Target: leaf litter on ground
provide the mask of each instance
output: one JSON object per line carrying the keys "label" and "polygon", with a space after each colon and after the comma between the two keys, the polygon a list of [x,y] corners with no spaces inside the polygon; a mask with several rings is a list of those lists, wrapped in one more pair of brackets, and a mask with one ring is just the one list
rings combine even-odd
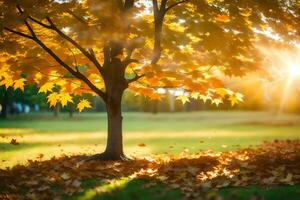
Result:
{"label": "leaf litter on ground", "polygon": [[[292,185],[300,183],[300,140],[288,140],[280,141],[276,140],[271,142],[265,142],[259,146],[232,151],[221,152],[207,151],[191,154],[187,150],[178,155],[155,155],[142,158],[135,158],[130,161],[123,162],[117,161],[84,161],[88,155],[72,156],[66,156],[45,161],[38,159],[34,161],[29,160],[27,165],[18,165],[4,170],[0,170],[0,195],[13,199],[22,199],[22,195],[18,195],[22,189],[26,189],[25,199],[60,199],[64,195],[71,195],[84,190],[81,186],[82,181],[93,178],[101,180],[114,180],[125,177],[132,179],[141,179],[149,181],[148,184],[163,183],[168,187],[172,189],[180,189],[187,199],[223,199],[220,197],[209,197],[210,193],[224,187],[244,187],[254,185],[265,187],[269,187],[277,185]],[[61,188],[59,191],[53,189],[53,187]]]}

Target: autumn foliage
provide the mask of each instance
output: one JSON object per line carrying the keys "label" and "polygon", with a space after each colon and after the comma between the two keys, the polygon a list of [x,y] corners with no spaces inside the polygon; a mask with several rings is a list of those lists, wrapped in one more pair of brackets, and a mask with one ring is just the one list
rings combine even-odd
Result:
{"label": "autumn foliage", "polygon": [[[289,5],[283,1],[239,1],[231,2],[214,0],[184,1],[164,0],[160,2],[126,1],[123,8],[122,1],[98,1],[88,0],[79,2],[75,1],[7,1],[1,0],[1,50],[0,85],[23,90],[25,83],[40,85],[40,92],[49,93],[48,100],[50,107],[60,103],[64,106],[73,102],[73,96],[88,93],[99,95],[99,90],[105,91],[105,75],[101,73],[105,60],[105,50],[114,43],[119,43],[120,49],[116,56],[121,60],[126,68],[124,75],[130,83],[129,89],[136,94],[143,95],[153,99],[160,99],[162,94],[157,93],[157,88],[183,88],[187,93],[179,99],[186,103],[188,98],[217,100],[212,102],[218,104],[225,97],[229,97],[234,104],[242,98],[234,98],[235,94],[228,90],[223,90],[224,85],[216,76],[216,72],[228,74],[242,75],[248,71],[259,68],[260,58],[254,44],[263,40],[271,40],[258,31],[272,30],[273,34],[279,34],[287,43],[291,40],[297,40],[298,36],[295,31],[299,25],[299,16],[292,15],[299,10],[299,4],[292,1]],[[90,107],[88,103],[84,101],[77,107],[80,111],[86,107]],[[158,52],[160,57],[154,58]],[[140,78],[137,82],[133,77]],[[288,8],[291,12],[285,12]],[[275,21],[281,21],[280,25]]]}
{"label": "autumn foliage", "polygon": [[[227,89],[219,76],[224,75],[243,75],[249,71],[259,70],[262,58],[256,48],[257,43],[278,42],[291,45],[299,39],[299,7],[299,1],[269,0],[265,1],[257,0],[230,1],[224,0],[154,0],[150,1],[132,0],[117,0],[113,1],[85,0],[80,1],[70,0],[59,1],[45,0],[26,1],[12,0],[0,0],[0,29],[1,35],[0,48],[0,86],[10,87],[23,90],[25,84],[37,84],[40,88],[39,92],[47,93],[50,106],[76,104],[79,111],[92,106],[85,98],[75,103],[74,96],[89,94],[98,96],[105,102],[108,115],[108,133],[107,148],[99,159],[126,159],[123,150],[121,101],[125,90],[157,100],[164,96],[157,91],[162,88],[169,89],[179,89],[185,91],[177,99],[185,103],[191,98],[205,101],[210,99],[213,104],[219,105],[225,98],[234,105],[242,100],[242,94]],[[278,35],[282,40],[274,40],[269,35]]]}

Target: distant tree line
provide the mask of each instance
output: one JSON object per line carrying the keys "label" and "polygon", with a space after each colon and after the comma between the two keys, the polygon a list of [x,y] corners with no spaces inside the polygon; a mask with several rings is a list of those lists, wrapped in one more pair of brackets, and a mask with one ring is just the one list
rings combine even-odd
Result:
{"label": "distant tree line", "polygon": [[[263,101],[259,100],[254,101],[250,99],[239,105],[232,107],[229,102],[224,102],[217,107],[216,105],[212,105],[210,101],[205,102],[198,100],[194,100],[192,99],[184,104],[180,101],[176,100],[176,96],[169,95],[159,100],[152,100],[144,96],[136,96],[129,92],[124,94],[122,105],[124,111],[131,112],[148,112],[152,113],[167,112],[183,112],[207,110],[214,110],[218,109],[225,110],[231,110],[235,109],[244,110],[262,110],[266,109]],[[68,112],[71,118],[75,110],[75,106],[72,104],[62,108],[59,103],[55,107],[49,108],[47,101],[46,95],[38,92],[38,88],[35,86],[30,86],[26,85],[24,91],[10,89],[6,90],[3,85],[0,88],[0,118],[7,118],[8,115],[17,115],[24,112],[26,107],[30,107],[30,112],[53,112],[54,116],[58,116],[60,112]],[[104,104],[99,97],[94,97],[88,94],[85,98],[89,99],[93,103],[93,108],[87,110],[87,112],[104,112],[106,108]]]}

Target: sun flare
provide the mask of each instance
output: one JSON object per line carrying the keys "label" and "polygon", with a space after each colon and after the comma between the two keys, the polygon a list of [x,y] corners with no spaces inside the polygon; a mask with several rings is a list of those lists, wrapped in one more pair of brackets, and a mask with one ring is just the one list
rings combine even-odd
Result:
{"label": "sun flare", "polygon": [[294,79],[300,76],[300,67],[296,65],[291,65],[289,69],[290,78]]}

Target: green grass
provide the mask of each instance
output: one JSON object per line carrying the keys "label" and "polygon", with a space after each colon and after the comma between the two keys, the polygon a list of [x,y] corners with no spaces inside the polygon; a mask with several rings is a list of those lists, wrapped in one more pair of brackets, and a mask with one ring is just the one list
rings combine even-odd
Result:
{"label": "green grass", "polygon": [[161,184],[150,184],[146,181],[142,180],[132,180],[124,178],[117,180],[113,180],[112,183],[104,183],[100,181],[93,179],[85,181],[82,187],[86,189],[84,191],[71,197],[65,196],[63,200],[86,200],[97,199],[102,200],[100,199],[111,200],[117,199],[128,200],[138,199],[149,200],[163,200],[167,199],[178,200],[182,198],[182,195],[179,190],[168,190]]}
{"label": "green grass", "polygon": [[[191,112],[189,113],[164,113],[155,115],[150,113],[124,113],[124,138],[125,152],[130,155],[137,156],[166,153],[171,154],[177,154],[188,148],[191,152],[210,149],[220,151],[227,151],[259,144],[263,141],[267,140],[282,139],[300,139],[300,116],[289,114],[278,116],[272,113],[262,112]],[[98,153],[104,150],[106,137],[106,115],[103,113],[92,113],[76,114],[73,118],[69,118],[67,114],[62,114],[58,119],[47,113],[39,114],[23,115],[5,120],[0,122],[0,168],[10,167],[18,163],[24,164],[29,159],[35,159],[39,154],[43,154],[43,159],[47,159],[53,156],[57,156],[65,154]],[[118,195],[124,194],[122,198],[119,196],[105,197],[104,199],[111,199],[118,198],[125,199],[129,196],[142,194],[143,189],[136,189],[142,185],[142,183],[129,183],[115,194]],[[262,193],[259,188],[255,189],[248,188],[244,190],[242,188],[238,193],[246,194],[256,192]],[[261,190],[267,193],[267,199],[275,199],[271,195],[275,193],[271,190]],[[167,197],[173,193],[162,194],[162,199],[177,199],[174,197]],[[8,144],[13,139],[17,139],[20,145],[14,145]],[[89,191],[94,194],[98,199],[99,194],[95,194],[92,189],[87,189],[82,195]],[[138,147],[139,143],[144,143],[147,147]],[[148,191],[156,191],[154,189],[144,191],[146,196]],[[140,191],[136,194],[131,193],[135,191]],[[294,194],[290,190],[288,194]],[[223,195],[227,195],[225,190]],[[103,199],[100,194],[99,199]],[[158,190],[157,194],[161,194]]]}
{"label": "green grass", "polygon": [[[190,112],[192,113],[160,114],[154,115],[150,113],[124,113],[124,135],[125,151],[130,155],[141,156],[164,153],[177,154],[187,148],[192,152],[211,149],[221,151],[225,151],[238,148],[236,145],[243,147],[260,144],[263,140],[284,139],[291,139],[300,138],[300,116],[294,115],[285,115],[278,117],[271,113],[257,112]],[[0,160],[4,160],[1,165],[1,167],[13,166],[17,163],[25,163],[27,159],[33,159],[41,153],[43,153],[46,159],[55,155],[75,153],[98,153],[104,149],[106,137],[106,116],[104,113],[96,114],[77,114],[71,119],[66,115],[62,115],[58,118],[53,117],[51,113],[24,115],[0,122]],[[16,146],[9,144],[12,138],[16,139],[21,144]],[[138,146],[141,142],[147,145],[143,148]]]}
{"label": "green grass", "polygon": [[251,186],[253,187],[243,188],[229,188],[221,189],[220,194],[228,199],[248,200],[250,195],[251,196],[258,196],[268,200],[299,200],[300,194],[300,185],[295,185],[297,186],[278,186],[270,188],[262,188]]}

